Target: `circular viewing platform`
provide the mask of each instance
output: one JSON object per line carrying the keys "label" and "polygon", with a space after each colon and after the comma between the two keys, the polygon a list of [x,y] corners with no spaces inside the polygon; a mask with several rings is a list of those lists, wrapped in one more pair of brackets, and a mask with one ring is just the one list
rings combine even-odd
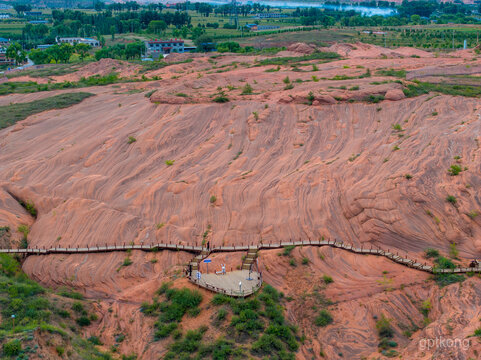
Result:
{"label": "circular viewing platform", "polygon": [[262,280],[261,276],[258,272],[246,270],[242,270],[227,272],[224,274],[208,273],[210,274],[202,273],[201,272],[199,280],[198,270],[193,270],[190,279],[191,281],[199,286],[214,292],[224,294],[235,297],[246,297],[251,295],[257,291],[262,284]]}

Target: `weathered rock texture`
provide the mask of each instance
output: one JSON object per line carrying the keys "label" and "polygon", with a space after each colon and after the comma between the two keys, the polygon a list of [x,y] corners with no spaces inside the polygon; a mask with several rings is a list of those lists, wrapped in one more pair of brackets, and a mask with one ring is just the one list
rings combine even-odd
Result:
{"label": "weathered rock texture", "polygon": [[[31,225],[30,246],[86,246],[102,244],[173,242],[184,244],[200,244],[207,229],[211,245],[328,237],[367,246],[375,243],[418,259],[425,248],[432,247],[447,252],[451,243],[456,243],[462,261],[478,256],[481,250],[480,218],[466,214],[479,212],[481,110],[478,99],[432,95],[403,99],[399,84],[390,77],[375,76],[378,69],[420,68],[434,65],[463,64],[463,57],[379,58],[379,48],[369,58],[369,51],[357,44],[355,57],[323,64],[312,60],[319,70],[292,71],[291,66],[282,66],[279,71],[265,72],[277,66],[250,67],[260,58],[228,55],[209,62],[209,57],[196,57],[193,62],[174,65],[146,74],[160,76],[165,80],[88,89],[98,94],[71,108],[34,115],[12,127],[0,131],[0,226],[9,224],[14,231],[21,222]],[[266,280],[289,294],[310,289],[322,273],[331,272],[335,281],[326,294],[338,302],[334,325],[326,331],[308,327],[305,317],[310,313],[296,301],[289,310],[290,319],[305,325],[311,341],[302,348],[299,357],[317,356],[321,347],[334,358],[340,351],[348,358],[377,353],[377,340],[372,316],[384,312],[398,322],[423,321],[402,291],[383,292],[375,286],[385,269],[395,277],[394,283],[412,282],[408,292],[416,302],[429,298],[436,303],[426,334],[439,333],[448,316],[453,318],[461,337],[474,330],[474,320],[479,318],[478,279],[472,279],[462,289],[455,285],[443,290],[424,282],[427,276],[381,259],[325,249],[326,263],[316,259],[315,249],[306,249],[306,256],[312,258],[308,276],[288,266],[279,266],[279,257],[265,254]],[[184,253],[149,254],[133,252],[131,267],[120,267],[126,255],[119,253],[87,255],[28,257],[23,268],[36,279],[50,286],[67,285],[83,289],[88,296],[104,298],[101,324],[107,327],[120,326],[128,335],[123,351],[132,346],[139,355],[146,349],[152,327],[138,314],[140,301],[151,299],[154,291],[167,276],[172,276],[192,256]],[[405,338],[398,341],[410,358],[424,358],[414,343]],[[31,218],[14,198],[33,201],[38,210],[38,219]],[[14,100],[27,101],[47,95],[43,93],[2,97],[2,105]],[[165,343],[156,343],[142,355],[146,360],[165,351]],[[230,101],[224,104],[212,103],[220,85]],[[384,95],[390,100],[371,105],[364,100],[371,95]],[[449,166],[458,163],[464,170],[457,176],[448,175]],[[252,95],[240,95],[247,82],[253,87]],[[113,331],[102,331],[105,343],[112,341]],[[330,80],[338,74],[355,78],[347,80]],[[446,201],[448,194],[457,198],[455,207]],[[295,86],[284,91],[286,76]],[[373,77],[358,79],[369,68]],[[152,101],[143,94],[156,89]],[[118,319],[105,309],[113,305]],[[155,255],[159,260],[155,265],[149,261]],[[145,342],[136,335],[145,333]],[[137,140],[128,144],[129,135]],[[309,106],[309,92],[314,97]]]}

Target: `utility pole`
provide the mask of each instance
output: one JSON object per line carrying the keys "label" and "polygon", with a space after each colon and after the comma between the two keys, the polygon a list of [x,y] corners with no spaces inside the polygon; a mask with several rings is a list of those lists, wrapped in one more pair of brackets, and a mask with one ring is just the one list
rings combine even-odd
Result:
{"label": "utility pole", "polygon": [[231,3],[231,20],[230,18],[231,23],[234,23],[236,27],[237,30],[238,26],[238,17],[236,0],[232,0]]}

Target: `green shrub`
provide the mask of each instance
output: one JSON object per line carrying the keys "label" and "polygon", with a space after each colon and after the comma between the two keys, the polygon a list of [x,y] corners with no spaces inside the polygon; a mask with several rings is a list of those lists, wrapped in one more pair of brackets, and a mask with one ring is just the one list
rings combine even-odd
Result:
{"label": "green shrub", "polygon": [[428,249],[425,249],[425,257],[428,258],[438,258],[440,255],[439,251],[435,249],[430,248],[426,248]]}
{"label": "green shrub", "polygon": [[322,327],[324,327],[332,323],[333,321],[333,319],[331,315],[328,310],[324,309],[322,309],[319,314],[315,319],[315,325]]}
{"label": "green shrub", "polygon": [[248,83],[246,83],[246,84],[243,88],[241,94],[241,95],[245,95],[252,94],[253,90],[252,86]]}
{"label": "green shrub", "polygon": [[22,345],[20,340],[18,339],[14,339],[3,344],[3,354],[6,356],[14,356],[19,355],[22,350]]}
{"label": "green shrub", "polygon": [[294,258],[291,258],[289,261],[290,266],[295,267],[297,266],[297,264]]}
{"label": "green shrub", "polygon": [[238,316],[233,316],[231,322],[231,326],[233,326],[238,333],[244,333],[251,334],[263,330],[264,328],[263,322],[258,318],[258,314],[253,310],[249,309],[244,309],[246,310],[242,310]]}
{"label": "green shrub", "polygon": [[27,238],[30,231],[30,229],[28,225],[22,224],[17,227],[18,232],[22,233],[24,238],[26,239]]}
{"label": "green shrub", "polygon": [[58,292],[58,295],[69,298],[79,300],[83,300],[84,298],[84,297],[81,293],[66,289],[63,289]]}
{"label": "green shrub", "polygon": [[382,314],[380,319],[376,322],[376,326],[378,333],[381,338],[392,338],[394,334],[394,330],[392,328],[390,319],[388,319]]}
{"label": "green shrub", "polygon": [[474,336],[481,337],[481,327],[477,328],[474,332]]}
{"label": "green shrub", "polygon": [[77,317],[76,321],[78,325],[83,327],[85,326],[89,326],[91,324],[91,320],[86,316],[82,316],[78,318]]}
{"label": "green shrub", "polygon": [[215,294],[212,299],[211,302],[212,304],[217,305],[221,305],[226,304],[231,302],[231,298],[223,294]]}
{"label": "green shrub", "polygon": [[38,213],[36,208],[35,207],[33,202],[27,200],[26,202],[20,201],[20,203],[32,217],[36,218]]}
{"label": "green shrub", "polygon": [[406,74],[406,70],[400,70],[388,69],[386,70],[381,70],[377,71],[377,75],[384,76],[390,76],[402,78],[405,78]]}
{"label": "green shrub", "polygon": [[85,311],[85,310],[82,303],[78,302],[74,302],[72,305],[72,310],[78,313],[84,313]]}
{"label": "green shrub", "polygon": [[56,349],[57,354],[61,357],[64,355],[65,351],[64,347],[60,346],[57,346]]}
{"label": "green shrub", "polygon": [[458,251],[455,243],[451,243],[450,246],[449,254],[451,258],[457,258],[457,257],[459,253],[459,251]]}
{"label": "green shrub", "polygon": [[122,266],[126,267],[131,265],[132,263],[133,265],[133,261],[128,257],[126,257],[123,262],[122,265]]}
{"label": "green shrub", "polygon": [[103,345],[103,344],[97,336],[92,336],[88,338],[88,341],[95,345]]}
{"label": "green shrub", "polygon": [[446,201],[454,205],[457,203],[457,200],[455,196],[449,195],[446,197]]}
{"label": "green shrub", "polygon": [[432,308],[432,306],[429,300],[430,299],[423,301],[422,305],[421,306],[421,311],[425,318],[426,317],[427,317],[429,313]]}
{"label": "green shrub", "polygon": [[437,284],[441,287],[442,287],[459,282],[463,282],[465,279],[463,275],[446,273],[448,274],[436,274],[435,276],[435,280]]}
{"label": "green shrub", "polygon": [[217,199],[216,196],[212,195],[209,200],[211,204],[212,203],[215,203]]}
{"label": "green shrub", "polygon": [[174,164],[175,160],[166,160],[165,163],[167,166],[172,166]]}
{"label": "green shrub", "polygon": [[331,276],[327,275],[323,275],[323,281],[327,284],[329,284],[333,282],[333,280]]}
{"label": "green shrub", "polygon": [[132,144],[132,143],[136,142],[136,138],[132,136],[129,136],[128,139],[128,144]]}
{"label": "green shrub", "polygon": [[251,349],[254,354],[266,355],[278,352],[283,350],[284,348],[282,341],[274,335],[270,334],[264,334],[255,342],[254,342]]}
{"label": "green shrub", "polygon": [[213,101],[217,103],[225,103],[230,101],[228,97],[226,96],[224,92],[220,92],[217,96],[213,98]]}
{"label": "green shrub", "polygon": [[70,318],[70,314],[67,310],[63,309],[61,309],[57,311],[57,313],[60,317],[65,318]]}
{"label": "green shrub", "polygon": [[221,308],[217,313],[216,317],[217,321],[222,321],[226,318],[227,314],[227,310],[223,308]]}
{"label": "green shrub", "polygon": [[448,170],[448,171],[451,176],[455,176],[459,174],[462,170],[461,166],[460,166],[456,164],[452,164]]}
{"label": "green shrub", "polygon": [[294,250],[296,246],[294,245],[288,245],[290,246],[285,246],[283,250],[283,253],[281,253],[285,256],[289,256],[293,250]]}
{"label": "green shrub", "polygon": [[437,267],[441,269],[455,269],[456,267],[456,265],[450,260],[442,256],[439,256],[436,260],[435,258],[435,262],[438,266]]}
{"label": "green shrub", "polygon": [[371,103],[378,103],[383,100],[384,100],[384,96],[382,95],[372,95],[372,94],[363,99],[365,100],[364,101]]}
{"label": "green shrub", "polygon": [[302,260],[302,264],[304,265],[308,265],[309,263],[309,259],[307,257],[303,257]]}
{"label": "green shrub", "polygon": [[392,127],[395,131],[403,131],[402,126],[399,124],[393,124]]}
{"label": "green shrub", "polygon": [[157,340],[168,337],[173,331],[177,329],[177,323],[172,323],[166,324],[158,323],[160,324],[156,325],[157,329],[154,336],[155,340]]}

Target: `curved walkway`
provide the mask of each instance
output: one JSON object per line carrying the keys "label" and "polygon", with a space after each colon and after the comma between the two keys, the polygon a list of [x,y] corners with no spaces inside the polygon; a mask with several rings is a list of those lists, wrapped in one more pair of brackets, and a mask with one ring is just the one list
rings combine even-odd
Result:
{"label": "curved walkway", "polygon": [[252,295],[259,289],[262,283],[261,275],[255,271],[243,270],[236,271],[228,272],[223,275],[219,275],[212,273],[207,274],[203,273],[199,280],[197,276],[197,271],[193,271],[190,281],[199,286],[205,288],[214,292],[223,294],[234,297],[246,297]]}
{"label": "curved walkway", "polygon": [[[398,254],[378,248],[358,248],[353,245],[334,240],[308,240],[306,241],[294,241],[275,243],[260,243],[256,245],[226,246],[215,247],[210,249],[210,253],[223,252],[248,251],[250,249],[255,249],[259,250],[268,249],[277,249],[292,246],[328,246],[343,249],[355,253],[383,256],[393,261],[411,268],[431,273],[481,273],[481,267],[472,267],[449,269],[438,269],[425,263],[418,262],[417,259],[411,259],[403,257]],[[62,248],[58,247],[50,248],[5,249],[0,249],[0,253],[32,255],[63,254],[90,253],[110,252],[132,250],[154,251],[161,250],[178,250],[199,253],[206,250],[205,247],[173,244],[167,244],[159,243],[147,245],[125,245],[99,246],[80,248]]]}

